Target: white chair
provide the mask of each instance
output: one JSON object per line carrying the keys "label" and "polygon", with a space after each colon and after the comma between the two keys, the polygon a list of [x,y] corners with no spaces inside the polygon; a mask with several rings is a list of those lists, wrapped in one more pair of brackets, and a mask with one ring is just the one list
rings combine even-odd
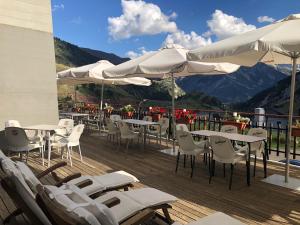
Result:
{"label": "white chair", "polygon": [[65,136],[71,133],[72,130],[74,126],[74,120],[72,119],[60,119],[58,125],[60,128],[61,129],[56,129],[55,132],[56,134]]}
{"label": "white chair", "polygon": [[238,128],[236,126],[230,125],[223,125],[220,130],[220,132],[229,133],[238,133]]}
{"label": "white chair", "polygon": [[211,168],[210,169],[210,175],[209,182],[210,184],[213,174],[214,176],[215,165],[215,161],[225,164],[230,164],[231,166],[231,170],[229,188],[231,191],[232,182],[232,178],[234,167],[235,164],[241,161],[245,161],[247,158],[247,154],[245,153],[235,151],[235,150],[230,140],[224,137],[218,136],[210,136],[209,139],[209,143],[211,147],[212,153],[212,158],[211,156],[212,161],[210,164]]}
{"label": "white chair", "polygon": [[[182,154],[185,156],[190,156],[191,160],[191,178],[192,178],[194,170],[196,156],[203,154],[209,154],[209,149],[207,143],[207,141],[203,141],[199,142],[198,143],[194,142],[193,138],[190,132],[185,131],[181,130],[177,130],[176,132],[176,136],[179,146],[179,148],[177,158],[176,167],[175,172],[177,172],[179,163],[180,155]],[[185,165],[185,160],[184,163]]]}
{"label": "white chair", "polygon": [[115,114],[111,114],[113,115],[110,115],[110,119],[114,122],[118,122],[118,121],[122,120],[120,115]]}
{"label": "white chair", "polygon": [[[166,136],[167,144],[168,147],[169,134],[168,133],[169,123],[169,119],[167,118],[160,118],[158,122],[161,125],[157,125],[151,126],[151,130],[150,128],[148,132],[150,135],[154,135],[156,138],[158,144],[159,135],[160,136]],[[161,143],[161,138],[160,140],[160,145]]]}
{"label": "white chair", "polygon": [[[82,134],[84,129],[84,125],[83,124],[79,124],[74,127],[70,135],[66,137],[62,136],[62,138],[57,140],[51,140],[51,146],[55,147],[62,148],[62,149],[67,148],[67,159],[69,159],[70,163],[71,167],[72,165],[72,153],[73,147],[78,147],[80,158],[81,162],[82,160],[82,156],[81,152],[80,141],[79,140]],[[64,152],[62,151],[62,157],[63,159],[63,154]],[[50,158],[47,159],[50,161]],[[50,153],[49,156],[51,155]]]}
{"label": "white chair", "polygon": [[[250,143],[250,154],[253,155],[254,155],[254,165],[253,176],[255,176],[256,171],[256,167],[257,155],[258,155],[262,154],[263,156],[264,163],[265,163],[266,157],[265,147],[265,143],[264,141],[260,141],[258,142]],[[263,138],[267,139],[267,130],[266,130],[262,128],[250,128],[247,134],[248,135],[259,137],[263,137]],[[249,145],[244,145],[246,146],[237,146],[237,149],[240,151],[247,153],[249,150]],[[264,166],[264,171],[266,174],[266,169]]]}
{"label": "white chair", "polygon": [[180,130],[183,131],[189,132],[189,130],[186,124],[176,124],[176,131]]}
{"label": "white chair", "polygon": [[28,138],[25,131],[22,128],[18,127],[6,127],[5,130],[5,135],[8,145],[8,150],[11,152],[18,153],[20,154],[20,158],[22,161],[22,154],[26,152],[27,157],[26,158],[26,163],[28,159],[28,152],[34,149],[39,149],[42,154],[42,159],[43,157],[43,144],[41,141],[40,143],[36,142],[32,143]]}
{"label": "white chair", "polygon": [[121,139],[125,139],[126,141],[126,149],[128,149],[129,143],[131,141],[135,140],[136,139],[139,143],[139,133],[136,133],[129,128],[128,124],[121,120],[119,121],[118,122],[118,126],[120,130],[121,137],[119,141],[119,148],[121,144]]}
{"label": "white chair", "polygon": [[118,127],[116,125],[110,118],[106,118],[105,121],[107,129],[107,139],[110,138],[111,140],[111,137],[114,143],[115,137],[116,137],[117,142],[120,137],[120,131]]}

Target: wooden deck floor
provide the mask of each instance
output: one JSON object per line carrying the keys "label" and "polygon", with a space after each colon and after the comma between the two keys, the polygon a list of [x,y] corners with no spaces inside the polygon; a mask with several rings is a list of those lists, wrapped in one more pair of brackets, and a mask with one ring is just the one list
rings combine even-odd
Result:
{"label": "wooden deck floor", "polygon": [[[117,145],[103,138],[90,136],[83,136],[81,142],[85,162],[81,163],[76,154],[73,167],[68,166],[58,171],[61,176],[65,176],[79,171],[83,174],[98,175],[117,170],[124,170],[134,175],[140,179],[141,183],[135,187],[150,186],[169,193],[179,198],[178,202],[173,204],[173,208],[170,212],[173,219],[184,224],[186,223],[211,214],[216,211],[221,211],[247,224],[300,224],[300,193],[261,182],[263,176],[262,163],[258,161],[256,177],[251,179],[252,182],[250,188],[246,184],[246,172],[244,164],[238,164],[234,174],[232,191],[228,190],[228,175],[224,179],[221,167],[216,166],[216,175],[213,179],[211,184],[208,184],[208,172],[201,158],[197,159],[194,177],[190,179],[190,168],[183,168],[182,163],[177,174],[174,173],[176,157],[159,153],[157,146],[152,145],[143,151],[138,145],[131,146],[127,154],[123,149],[117,150]],[[13,204],[2,188],[0,190],[0,225],[3,218],[15,208]],[[31,156],[28,163],[36,173],[46,168],[41,165],[41,159],[37,156]],[[276,164],[269,164],[268,174],[284,174],[284,167]],[[293,168],[291,170],[292,176],[300,178],[300,171]],[[50,176],[41,180],[45,183],[54,183]],[[52,163],[60,161],[59,156],[54,153]],[[17,224],[26,224],[23,217],[19,217]]]}

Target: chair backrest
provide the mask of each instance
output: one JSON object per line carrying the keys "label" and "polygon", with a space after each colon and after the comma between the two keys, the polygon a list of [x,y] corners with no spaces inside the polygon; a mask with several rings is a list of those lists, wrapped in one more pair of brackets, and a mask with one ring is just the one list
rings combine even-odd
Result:
{"label": "chair backrest", "polygon": [[[267,130],[266,130],[262,128],[250,128],[247,134],[253,136],[259,137],[263,137],[267,139]],[[264,142],[262,141],[257,142],[251,143],[251,148],[252,150],[256,150],[263,151],[264,149]]]}
{"label": "chair backrest", "polygon": [[144,116],[143,119],[145,121],[152,122],[152,116]]}
{"label": "chair backrest", "polygon": [[119,121],[118,122],[118,126],[120,130],[121,134],[121,137],[126,136],[132,134],[132,132],[129,127],[127,123],[121,120]]}
{"label": "chair backrest", "polygon": [[229,133],[238,133],[238,128],[236,126],[230,125],[223,125],[220,130],[220,132]]}
{"label": "chair backrest", "polygon": [[158,122],[159,124],[160,122],[161,128],[162,131],[166,131],[169,127],[169,118],[163,117],[164,118],[160,118]]}
{"label": "chair backrest", "polygon": [[117,131],[117,128],[114,122],[109,118],[105,118],[105,122],[108,130],[108,132],[113,132]]}
{"label": "chair backrest", "polygon": [[21,125],[19,121],[15,120],[9,120],[5,122],[5,127],[21,127]]}
{"label": "chair backrest", "polygon": [[6,127],[5,130],[5,136],[9,146],[15,148],[28,146],[29,142],[28,138],[24,129],[17,127]]}
{"label": "chair backrest", "polygon": [[17,176],[13,175],[9,176],[8,176],[1,180],[1,184],[2,186],[18,208],[21,208],[23,212],[31,222],[32,224],[43,225],[51,225],[51,223],[47,217],[39,206],[36,202],[34,197],[32,195],[24,185],[24,183],[19,180]]}
{"label": "chair backrest", "polygon": [[72,119],[60,119],[58,123],[58,126],[61,127],[69,129],[72,129],[74,126],[74,120]]}
{"label": "chair backrest", "polygon": [[187,153],[196,149],[197,147],[194,143],[193,137],[192,137],[191,133],[183,130],[177,130],[176,133],[177,140],[179,145],[179,149]]}
{"label": "chair backrest", "polygon": [[108,207],[91,199],[77,187],[73,185],[67,184],[62,187],[58,189],[58,188],[54,186],[38,186],[39,192],[37,196],[37,203],[43,208],[46,215],[50,218],[52,223],[55,224],[71,225],[73,224],[106,225],[117,225],[118,223],[111,211]]}
{"label": "chair backrest", "polygon": [[84,128],[84,124],[81,124],[77,125],[73,128],[71,133],[69,137],[68,136],[68,141],[71,142],[78,142],[83,132]]}
{"label": "chair backrest", "polygon": [[110,114],[110,119],[115,122],[120,121],[121,120],[121,116],[116,114],[112,114],[111,116]]}
{"label": "chair backrest", "polygon": [[216,161],[226,163],[231,163],[233,160],[234,156],[236,156],[236,154],[232,144],[230,140],[224,137],[218,136],[210,136],[209,139],[210,145],[212,149],[213,155],[213,157]]}
{"label": "chair backrest", "polygon": [[186,124],[176,124],[176,131],[180,130],[183,131],[187,131],[188,133],[189,130]]}

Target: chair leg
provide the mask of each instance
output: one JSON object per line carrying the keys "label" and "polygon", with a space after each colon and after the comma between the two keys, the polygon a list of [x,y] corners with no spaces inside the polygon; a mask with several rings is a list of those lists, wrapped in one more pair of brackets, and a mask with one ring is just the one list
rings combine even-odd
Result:
{"label": "chair leg", "polygon": [[72,167],[72,160],[71,151],[72,151],[71,147],[68,147],[68,155],[71,167]]}
{"label": "chair leg", "polygon": [[234,166],[235,165],[231,164],[231,170],[230,177],[229,190],[231,190],[232,183],[232,179],[233,175]]}
{"label": "chair leg", "polygon": [[178,166],[180,157],[180,153],[179,150],[177,155],[176,166],[175,171],[177,174]]}
{"label": "chair leg", "polygon": [[215,160],[212,159],[212,163],[211,161],[212,165],[211,164],[212,167],[212,176],[216,175],[215,174]]}
{"label": "chair leg", "polygon": [[212,169],[213,165],[213,159],[209,157],[209,176],[210,174],[209,179],[209,183],[210,185],[213,174],[213,170],[212,172],[213,168]]}
{"label": "chair leg", "polygon": [[81,163],[83,160],[81,151],[81,147],[79,143],[78,147],[80,156]]}
{"label": "chair leg", "polygon": [[223,175],[225,178],[226,169],[226,165],[227,164],[223,163]]}
{"label": "chair leg", "polygon": [[267,176],[267,164],[266,166],[267,162],[267,157],[265,153],[263,153],[263,158],[264,172],[264,178],[268,177]]}
{"label": "chair leg", "polygon": [[190,177],[192,178],[193,177],[195,162],[195,156],[191,156],[191,165],[192,163],[191,173]]}
{"label": "chair leg", "polygon": [[257,157],[255,153],[254,164],[253,173],[253,177],[255,177],[256,171],[256,165]]}
{"label": "chair leg", "polygon": [[186,154],[184,154],[184,169],[186,166]]}

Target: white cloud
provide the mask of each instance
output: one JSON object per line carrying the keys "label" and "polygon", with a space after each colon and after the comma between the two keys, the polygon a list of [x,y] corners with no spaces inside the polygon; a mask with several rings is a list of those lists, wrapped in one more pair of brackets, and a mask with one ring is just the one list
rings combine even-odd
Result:
{"label": "white cloud", "polygon": [[81,17],[79,16],[74,18],[70,21],[70,22],[74,24],[78,25],[82,24],[83,21]]}
{"label": "white cloud", "polygon": [[163,44],[163,45],[172,44],[177,44],[182,46],[188,49],[193,49],[210,44],[211,44],[211,40],[210,38],[206,38],[202,36],[197,34],[196,32],[192,31],[190,33],[186,33],[183,31],[179,30],[179,31],[169,34],[168,35]]}
{"label": "white cloud", "polygon": [[109,33],[112,38],[116,40],[129,38],[133,36],[144,35],[152,35],[161,33],[166,32],[174,32],[178,29],[176,23],[172,21],[177,15],[176,13],[172,13],[169,16],[164,14],[157,5],[151,3],[147,3],[141,0],[121,0],[123,14],[118,17],[109,17],[108,22],[109,26],[108,27]]}
{"label": "white cloud", "polygon": [[212,15],[212,19],[208,21],[207,22],[209,28],[210,28],[209,32],[211,32],[208,34],[215,35],[220,41],[220,39],[224,39],[228,37],[236,35],[250,31],[256,29],[256,27],[255,26],[250,24],[246,24],[244,20],[242,18],[238,18],[224,13],[220,10],[215,10],[215,11]]}
{"label": "white cloud", "polygon": [[52,8],[53,13],[54,12],[58,10],[64,10],[65,7],[64,4],[54,4]]}
{"label": "white cloud", "polygon": [[271,17],[267,16],[259,16],[257,19],[258,22],[261,23],[268,22],[266,23],[271,23],[275,22],[275,19]]}
{"label": "white cloud", "polygon": [[133,59],[143,55],[147,53],[154,52],[152,51],[145,50],[147,49],[145,47],[141,47],[137,49],[139,50],[137,51],[129,51],[126,53],[127,54],[125,55],[131,59]]}

